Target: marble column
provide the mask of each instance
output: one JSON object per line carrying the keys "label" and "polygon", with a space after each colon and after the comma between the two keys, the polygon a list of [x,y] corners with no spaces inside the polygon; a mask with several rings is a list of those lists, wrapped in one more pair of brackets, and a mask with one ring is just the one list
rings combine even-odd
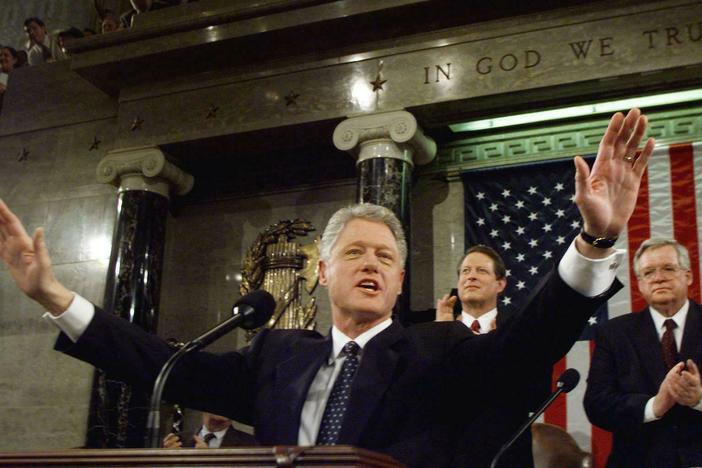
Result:
{"label": "marble column", "polygon": [[[163,152],[154,147],[111,151],[98,165],[97,176],[99,182],[118,186],[117,215],[103,305],[104,309],[129,321],[152,333],[156,332],[165,236],[165,227],[170,194],[183,195],[189,192],[193,185],[193,178],[168,161]],[[135,389],[98,370],[95,376],[86,446],[91,447],[143,447],[149,394]]]}
{"label": "marble column", "polygon": [[[414,165],[428,164],[436,156],[436,143],[429,137],[425,135],[412,114],[406,111],[392,111],[351,117],[339,124],[334,131],[333,142],[338,149],[349,152],[357,161],[357,201],[377,204],[391,209],[401,221],[406,234],[408,246],[411,245],[410,220],[410,192]],[[409,257],[403,292],[398,304],[400,320],[409,308]]]}

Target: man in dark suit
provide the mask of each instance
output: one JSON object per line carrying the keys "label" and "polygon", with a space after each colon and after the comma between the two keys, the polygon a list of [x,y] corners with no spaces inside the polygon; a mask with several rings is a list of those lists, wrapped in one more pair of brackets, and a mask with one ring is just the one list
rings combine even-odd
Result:
{"label": "man in dark suit", "polygon": [[[498,308],[498,301],[507,284],[506,267],[504,261],[497,251],[485,245],[474,245],[467,250],[458,267],[457,296],[446,295],[437,301],[436,317],[438,321],[454,321],[454,309],[457,302],[461,304],[461,315],[456,318],[469,328],[476,335],[485,334],[505,326],[515,314]],[[516,395],[492,411],[484,411],[473,426],[480,427],[481,453],[496,453],[501,447],[527,419],[532,412],[536,411],[547,398],[551,389],[552,365],[547,365],[533,371],[527,390]],[[517,466],[526,468],[533,465],[531,433],[527,430],[501,458],[501,466]],[[464,465],[480,456],[469,448],[459,451],[459,464]],[[466,440],[475,440],[476,431],[471,428],[466,435]],[[502,421],[498,426],[489,422],[495,420]]]}
{"label": "man in dark suit", "polygon": [[599,330],[590,370],[584,403],[587,414],[591,422],[613,433],[613,445],[607,467],[685,467],[702,465],[702,387],[698,368],[702,360],[702,307],[688,298],[688,288],[692,281],[689,256],[686,248],[672,239],[653,238],[644,242],[635,254],[634,267],[640,292],[649,305],[645,310],[612,319]]}
{"label": "man in dark suit", "polygon": [[[494,333],[477,336],[459,323],[431,323],[404,328],[390,318],[403,282],[407,248],[400,222],[388,209],[363,203],[337,211],[328,224],[320,242],[319,282],[328,289],[333,327],[328,337],[306,330],[262,330],[246,349],[220,355],[202,352],[187,357],[172,371],[165,397],[186,406],[223,415],[254,425],[256,439],[263,445],[350,444],[388,454],[411,466],[449,466],[462,440],[458,438],[483,411],[502,405],[520,391],[533,372],[563,355],[574,342],[591,313],[615,291],[613,265],[617,256],[611,246],[633,211],[640,181],[654,146],[650,138],[638,158],[635,154],[646,128],[646,118],[635,108],[625,117],[615,113],[603,137],[596,162],[591,170],[582,158],[576,158],[576,201],[584,220],[583,230],[553,273],[544,278],[521,313]],[[30,239],[18,218],[0,200],[0,253],[19,288],[46,308],[48,318],[62,330],[55,348],[103,368],[112,376],[149,390],[161,366],[174,351],[164,341],[90,304],[55,280],[41,228]],[[457,405],[458,398],[467,396],[481,405]],[[473,446],[480,460],[487,460],[491,454]]]}
{"label": "man in dark suit", "polygon": [[469,248],[465,253],[458,267],[457,294],[452,296],[448,294],[437,300],[436,321],[454,321],[454,311],[456,303],[460,301],[462,312],[456,319],[461,321],[476,334],[485,334],[502,324],[509,318],[507,314],[497,308],[499,295],[503,292],[507,284],[505,263],[499,254],[492,248],[482,245],[477,245]]}
{"label": "man in dark suit", "polygon": [[207,412],[202,412],[202,427],[195,433],[170,433],[163,439],[163,448],[178,448],[183,447],[206,448],[219,448],[249,446],[257,445],[255,438],[249,434],[235,428],[229,418]]}

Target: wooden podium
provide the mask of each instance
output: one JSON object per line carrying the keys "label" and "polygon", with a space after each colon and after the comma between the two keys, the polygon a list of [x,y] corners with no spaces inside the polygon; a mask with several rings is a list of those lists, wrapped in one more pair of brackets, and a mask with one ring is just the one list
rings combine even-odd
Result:
{"label": "wooden podium", "polygon": [[31,452],[0,452],[0,466],[27,467],[197,467],[306,467],[310,466],[357,467],[399,467],[404,466],[387,455],[349,446],[316,446],[312,447],[276,446],[227,449],[69,449],[61,451]]}

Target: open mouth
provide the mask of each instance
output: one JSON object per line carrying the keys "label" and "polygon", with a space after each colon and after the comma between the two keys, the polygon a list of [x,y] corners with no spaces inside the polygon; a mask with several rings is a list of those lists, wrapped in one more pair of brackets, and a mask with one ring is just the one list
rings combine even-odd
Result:
{"label": "open mouth", "polygon": [[377,282],[372,280],[363,280],[357,284],[357,287],[359,287],[365,290],[370,291],[377,291],[379,290],[379,286]]}

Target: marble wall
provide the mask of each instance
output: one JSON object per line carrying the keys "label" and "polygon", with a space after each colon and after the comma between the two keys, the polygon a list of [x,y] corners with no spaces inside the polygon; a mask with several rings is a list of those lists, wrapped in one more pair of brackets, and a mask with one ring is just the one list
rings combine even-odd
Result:
{"label": "marble wall", "polygon": [[[46,240],[55,264],[55,273],[60,280],[96,303],[101,304],[115,213],[115,188],[95,183],[95,165],[109,145],[110,125],[102,121],[93,123],[2,137],[0,143],[0,196],[21,218],[30,232],[40,225],[45,228]],[[57,332],[53,326],[41,319],[42,309],[18,292],[4,264],[0,268],[0,401],[4,402],[0,409],[0,450],[33,450],[82,446],[84,440],[93,368],[51,350]],[[106,142],[99,150],[90,150],[88,143],[96,132],[100,132]],[[23,153],[27,159],[18,160]]]}
{"label": "marble wall", "polygon": [[[176,217],[169,218],[166,234],[166,245],[158,332],[161,337],[189,340],[230,316],[232,304],[240,297],[239,291],[241,267],[246,251],[260,233],[269,226],[283,219],[304,218],[316,227],[316,232],[296,240],[303,244],[310,243],[315,236],[320,234],[333,211],[355,201],[355,180],[348,183],[316,190],[292,191],[256,197],[207,202],[185,206]],[[318,329],[325,332],[330,325],[328,301],[325,290],[319,285],[314,293],[318,306]],[[241,336],[231,335],[211,345],[213,350],[229,350],[245,343]]]}
{"label": "marble wall", "polygon": [[459,179],[446,180],[444,176],[426,176],[418,178],[412,189],[411,222],[412,239],[410,256],[412,272],[411,283],[411,309],[416,311],[435,307],[436,299],[456,286],[456,266],[462,257],[465,248],[464,239],[463,185]]}

